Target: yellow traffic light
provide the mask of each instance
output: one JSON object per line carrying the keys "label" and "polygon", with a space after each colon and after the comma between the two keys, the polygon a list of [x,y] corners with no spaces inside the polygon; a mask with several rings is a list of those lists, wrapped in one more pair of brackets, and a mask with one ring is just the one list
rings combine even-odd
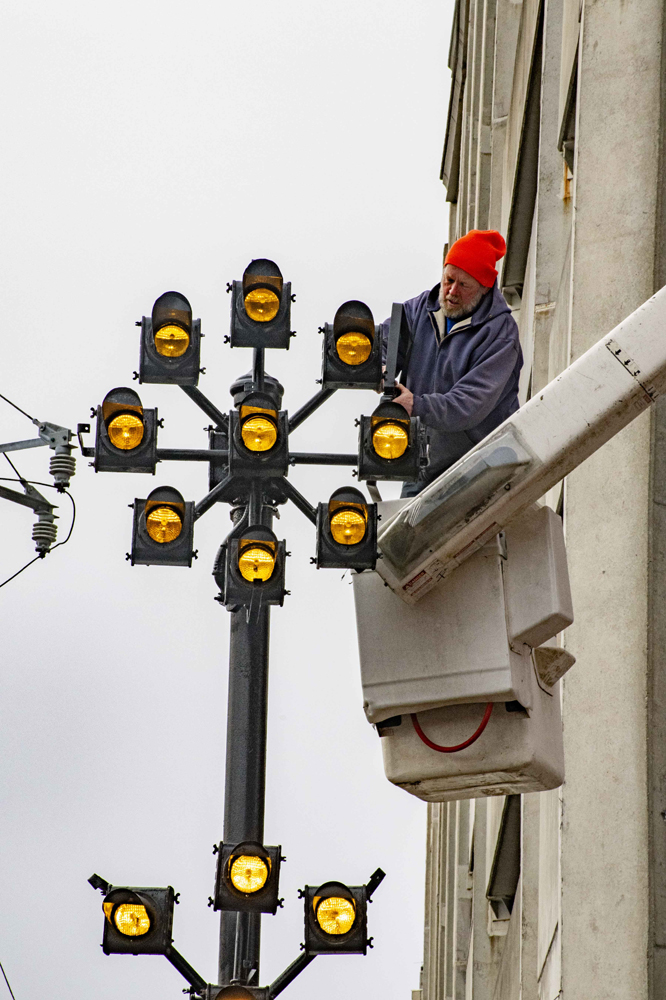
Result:
{"label": "yellow traffic light", "polygon": [[317,568],[336,568],[373,569],[376,562],[376,532],[377,516],[376,505],[367,503],[363,493],[354,487],[342,487],[332,493],[327,504],[320,504],[317,513],[317,549],[316,562]]}
{"label": "yellow traffic light", "polygon": [[265,885],[269,875],[269,860],[256,856],[241,855],[236,857],[231,856],[229,864],[229,879],[236,890],[242,893],[249,894],[260,891]]}
{"label": "yellow traffic light", "polygon": [[123,451],[130,451],[136,448],[142,443],[144,436],[144,411],[139,396],[134,390],[126,388],[118,388],[108,392],[102,404],[102,415],[106,428],[109,441],[116,448]]}
{"label": "yellow traffic light", "polygon": [[155,332],[154,337],[155,348],[157,353],[165,357],[170,357],[177,358],[182,356],[186,351],[189,345],[190,339],[188,332],[179,326],[173,324],[169,324],[164,326]]}
{"label": "yellow traffic light", "polygon": [[276,558],[276,547],[274,543],[247,539],[243,539],[239,547],[238,568],[243,578],[249,582],[265,582],[270,579],[275,568]]}
{"label": "yellow traffic light", "polygon": [[143,439],[144,431],[144,425],[141,417],[133,413],[121,413],[109,421],[107,428],[109,440],[116,448],[127,451],[132,450],[140,445]]}
{"label": "yellow traffic light", "polygon": [[269,288],[255,288],[246,294],[244,298],[244,303],[246,312],[249,318],[257,322],[268,322],[274,319],[279,310],[280,304],[280,300],[277,294]]}
{"label": "yellow traffic light", "polygon": [[[249,403],[243,403],[240,407],[240,436],[245,447],[251,452],[263,452],[270,451],[276,444],[278,437],[278,411],[270,405],[270,399],[258,393],[253,393],[248,397]],[[268,405],[252,405],[252,401],[261,403],[265,400]]]}
{"label": "yellow traffic light", "polygon": [[353,926],[356,916],[356,905],[354,900],[335,896],[321,898],[315,896],[313,902],[315,917],[319,926],[324,933],[337,936],[348,933]]}
{"label": "yellow traffic light", "polygon": [[154,303],[151,317],[154,345],[158,354],[167,358],[179,358],[185,354],[190,344],[190,334],[192,330],[192,311],[189,301],[180,293],[173,291],[169,291],[160,296]]}
{"label": "yellow traffic light", "polygon": [[104,902],[103,907],[106,916],[123,936],[132,937],[142,937],[151,930],[151,920],[146,908],[142,903],[122,903],[114,908],[113,902]]}
{"label": "yellow traffic light", "polygon": [[243,302],[246,314],[253,322],[264,323],[270,322],[276,318],[280,309],[281,300],[283,289],[283,280],[280,270],[274,262],[266,259],[254,259],[244,272],[242,285],[243,293]]}
{"label": "yellow traffic light", "polygon": [[251,451],[256,452],[268,451],[274,446],[277,440],[277,428],[275,422],[267,416],[257,413],[257,415],[248,417],[241,425],[241,437],[245,446]]}
{"label": "yellow traffic light", "polygon": [[332,537],[337,543],[347,545],[356,545],[363,541],[367,527],[367,514],[358,508],[342,507],[330,515],[330,528]]}
{"label": "yellow traffic light", "polygon": [[368,358],[372,350],[372,342],[370,338],[364,334],[359,332],[350,332],[342,334],[337,340],[336,345],[336,351],[341,361],[347,365],[359,365],[365,362]]}
{"label": "yellow traffic light", "polygon": [[183,525],[182,518],[178,512],[169,506],[155,506],[146,514],[146,529],[149,536],[155,541],[162,544],[174,541],[181,534]]}
{"label": "yellow traffic light", "polygon": [[402,422],[386,421],[377,425],[372,432],[372,443],[374,450],[381,458],[388,459],[400,458],[405,452],[409,444],[408,421]]}

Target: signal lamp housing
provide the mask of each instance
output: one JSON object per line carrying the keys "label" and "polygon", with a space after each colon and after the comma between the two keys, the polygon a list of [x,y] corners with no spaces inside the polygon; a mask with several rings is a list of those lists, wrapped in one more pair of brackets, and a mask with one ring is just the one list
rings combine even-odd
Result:
{"label": "signal lamp housing", "polygon": [[381,340],[380,329],[375,326],[372,312],[364,302],[351,300],[340,306],[335,315],[333,324],[324,324],[324,336],[322,377],[322,388],[351,388],[380,390],[382,375]]}
{"label": "signal lamp housing", "polygon": [[418,417],[410,417],[401,405],[387,400],[383,400],[370,417],[361,417],[359,435],[359,480],[382,480],[417,481],[420,472],[427,464],[427,432]]}
{"label": "signal lamp housing", "polygon": [[150,493],[147,499],[135,499],[134,506],[131,560],[132,565],[152,565],[191,566],[193,554],[194,518],[194,502],[185,501],[179,491],[171,487],[159,487]]}
{"label": "signal lamp housing", "polygon": [[94,467],[96,472],[134,472],[155,473],[157,440],[157,409],[143,409],[140,397],[134,390],[126,387],[120,387],[110,391],[97,411]]}
{"label": "signal lamp housing", "polygon": [[174,890],[171,886],[163,888],[110,887],[104,898],[103,909],[105,918],[102,947],[105,954],[145,954],[164,955],[172,944]]}
{"label": "signal lamp housing", "polygon": [[368,944],[367,935],[367,889],[366,885],[349,887],[339,882],[327,882],[317,888],[305,886],[305,951],[307,955],[334,954],[366,954]]}
{"label": "signal lamp housing", "polygon": [[190,302],[180,293],[172,291],[163,294],[154,302],[151,317],[142,317],[139,368],[139,379],[141,383],[186,385],[193,386],[198,384],[200,369],[200,319],[193,320]]}
{"label": "signal lamp housing", "polygon": [[232,539],[218,551],[213,572],[214,578],[221,591],[221,601],[228,610],[236,610],[240,607],[257,608],[263,605],[282,605],[284,597],[285,567],[286,554],[284,541],[279,541],[271,530],[261,525],[249,526],[238,538]]}
{"label": "signal lamp housing", "polygon": [[265,259],[256,259],[249,264],[244,273],[242,281],[233,281],[232,287],[231,330],[231,347],[288,349],[291,335],[290,328],[291,284],[283,281],[279,267],[272,261]]}
{"label": "signal lamp housing", "polygon": [[278,411],[276,399],[268,392],[254,391],[244,394],[238,410],[231,411],[229,429],[229,474],[242,476],[247,475],[278,478],[287,475],[289,461],[288,448],[288,416],[286,411]]}
{"label": "signal lamp housing", "polygon": [[317,542],[316,557],[317,568],[331,568],[374,569],[377,557],[377,504],[368,504],[362,492],[352,487],[346,487],[334,491],[327,504],[318,504],[316,535]]}
{"label": "signal lamp housing", "polygon": [[244,842],[237,845],[221,843],[218,849],[215,892],[214,901],[214,909],[248,912],[261,912],[275,914],[278,906],[279,875],[282,858],[281,847],[267,847],[254,842]]}

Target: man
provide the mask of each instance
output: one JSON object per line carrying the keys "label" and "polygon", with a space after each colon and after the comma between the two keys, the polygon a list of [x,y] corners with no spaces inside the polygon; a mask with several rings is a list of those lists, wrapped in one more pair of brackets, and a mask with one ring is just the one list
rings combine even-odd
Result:
{"label": "man", "polygon": [[[498,232],[472,230],[454,243],[446,255],[441,284],[404,303],[409,333],[400,343],[397,370],[401,372],[400,393],[395,400],[411,415],[419,416],[428,427],[430,446],[430,461],[421,481],[404,485],[401,496],[414,496],[518,409],[518,383],[523,361],[518,329],[507,304],[497,285],[496,263],[506,252],[506,243]],[[387,320],[383,325],[384,351],[386,346],[389,324]]]}

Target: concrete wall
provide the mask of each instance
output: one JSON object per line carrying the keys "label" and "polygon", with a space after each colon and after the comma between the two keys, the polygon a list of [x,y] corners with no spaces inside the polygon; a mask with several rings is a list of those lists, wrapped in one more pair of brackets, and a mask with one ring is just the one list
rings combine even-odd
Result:
{"label": "concrete wall", "polygon": [[[521,878],[510,919],[494,920],[486,895],[503,800],[478,800],[468,812],[455,803],[430,806],[430,847],[423,999],[522,1000],[661,1000],[666,994],[666,402],[662,401],[593,456],[546,499],[564,515],[576,621],[561,639],[578,660],[562,684],[566,779],[562,789],[522,798]],[[540,388],[666,282],[666,139],[661,124],[666,106],[666,63],[662,41],[665,5],[659,0],[545,0],[538,189],[523,291],[511,304],[520,327],[526,361],[521,400]],[[515,188],[528,81],[540,8],[538,0],[471,0],[466,50],[468,78],[458,200],[451,205],[451,240],[473,227],[507,229]],[[577,71],[573,172],[558,149],[574,67]]]}
{"label": "concrete wall", "polygon": [[[573,670],[564,683],[564,728],[567,769],[562,836],[562,970],[565,995],[582,990],[621,1000],[648,996],[647,955],[649,897],[647,783],[647,589],[650,444],[650,416],[645,414],[572,475],[567,483],[566,528],[577,619],[565,641],[585,669]],[[654,0],[633,3],[590,2],[583,6],[579,55],[579,92],[574,196],[573,276],[571,356],[578,356],[652,294],[654,265],[660,99],[659,78],[661,36],[655,29],[662,15],[662,4]],[[585,954],[575,943],[585,937]],[[616,285],[618,272],[626,276]]]}

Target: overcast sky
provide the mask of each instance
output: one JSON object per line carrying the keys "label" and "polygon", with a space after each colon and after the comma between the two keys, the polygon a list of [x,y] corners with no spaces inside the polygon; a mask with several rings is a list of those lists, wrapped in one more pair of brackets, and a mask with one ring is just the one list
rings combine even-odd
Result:
{"label": "overcast sky", "polygon": [[[239,277],[252,257],[275,258],[297,296],[292,326],[299,333],[289,352],[271,353],[266,367],[285,384],[285,408],[295,411],[315,390],[320,371],[320,326],[346,298],[366,300],[379,322],[392,305],[437,282],[447,224],[445,192],[438,178],[449,88],[446,65],[453,0],[338,0],[332,5],[293,0],[272,2],[4,0],[0,22],[1,166],[0,275],[4,350],[0,391],[35,416],[75,428],[113,386],[129,384],[139,361],[136,321],[162,292],[175,287],[189,297],[204,332],[201,389],[227,410],[228,386],[250,363],[249,352],[222,346],[230,317],[225,282]],[[0,590],[3,626],[0,683],[0,956],[16,996],[106,1000],[179,997],[184,982],[163,957],[103,956],[101,896],[86,884],[93,870],[115,884],[172,885],[182,894],[174,924],[175,945],[208,981],[216,981],[218,917],[205,905],[214,885],[212,846],[222,835],[229,615],[213,599],[212,561],[229,524],[227,506],[218,505],[196,524],[197,561],[192,569],[129,567],[132,500],[165,483],[196,501],[206,493],[206,467],[163,462],[153,477],[96,475],[80,457],[72,488],[79,510],[72,541]],[[287,569],[291,595],[272,615],[266,842],[283,844],[282,911],[263,919],[262,984],[267,984],[298,955],[304,917],[296,888],[334,878],[359,885],[380,865],[388,873],[368,916],[376,947],[365,957],[319,957],[284,994],[292,1000],[380,997],[408,1000],[418,984],[422,950],[426,806],[384,780],[379,739],[363,716],[351,588],[340,571],[318,572],[308,562],[314,551],[314,528],[293,508],[284,508],[275,528],[293,554]],[[375,405],[373,393],[339,393],[293,436],[301,449],[355,451],[354,418]],[[175,387],[141,386],[142,400],[166,418],[160,446],[206,447],[205,416]],[[31,511],[0,501],[0,581],[32,557]],[[351,469],[298,469],[290,475],[314,504],[351,480]],[[1,440],[34,436],[30,422],[0,400]],[[21,473],[48,482],[48,450],[15,455]],[[60,538],[66,537],[69,501],[62,497]]]}

